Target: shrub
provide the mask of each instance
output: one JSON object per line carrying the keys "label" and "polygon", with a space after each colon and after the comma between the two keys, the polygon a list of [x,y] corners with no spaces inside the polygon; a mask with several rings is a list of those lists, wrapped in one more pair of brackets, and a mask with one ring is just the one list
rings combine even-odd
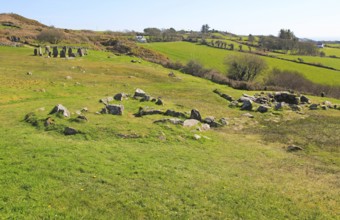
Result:
{"label": "shrub", "polygon": [[266,62],[261,58],[255,55],[248,54],[245,54],[241,55],[235,55],[227,57],[225,63],[228,67],[228,74],[227,72],[228,77],[235,80],[246,81],[252,81],[258,74],[264,70],[267,66]]}
{"label": "shrub", "polygon": [[52,44],[57,44],[63,40],[64,38],[65,40],[65,34],[61,31],[57,29],[53,28],[51,29],[47,29],[42,31],[37,35],[37,39],[42,42],[48,42]]}
{"label": "shrub", "polygon": [[303,77],[301,73],[294,71],[284,70],[280,70],[275,68],[269,77],[266,81],[265,85],[272,88],[277,88],[289,90],[293,90],[301,92],[315,95],[326,94],[326,96],[337,98],[340,98],[340,86],[334,86],[317,84]]}

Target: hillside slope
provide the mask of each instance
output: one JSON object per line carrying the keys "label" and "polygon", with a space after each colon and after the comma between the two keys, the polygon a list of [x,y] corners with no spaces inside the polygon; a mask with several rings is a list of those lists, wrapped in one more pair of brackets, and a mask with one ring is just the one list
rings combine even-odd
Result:
{"label": "hillside slope", "polygon": [[[30,48],[0,47],[0,143],[0,218],[9,219],[37,218],[92,219],[206,219],[337,219],[339,204],[340,142],[338,132],[340,128],[340,111],[335,109],[313,111],[304,106],[298,113],[287,106],[282,110],[276,111],[272,109],[266,114],[253,111],[242,111],[237,107],[231,108],[228,101],[212,92],[216,89],[238,99],[244,92],[174,71],[174,76],[168,75],[170,70],[149,62],[131,62],[131,57],[113,55],[107,52],[89,51],[89,56],[72,59],[49,58],[33,56]],[[204,131],[200,126],[186,127],[169,123],[153,123],[158,120],[171,117],[158,114],[135,117],[140,108],[164,111],[168,109],[189,114],[192,109],[198,109],[203,117],[213,116],[217,119],[224,118],[229,123],[225,126]],[[163,101],[165,105],[157,105],[153,102],[130,98],[110,103],[124,105],[124,115],[97,114],[106,106],[98,100],[122,92],[132,95],[138,87],[148,94]],[[66,106],[72,115],[68,118],[48,113],[58,104]],[[329,101],[336,105],[339,100],[316,97],[309,97],[314,104]],[[300,145],[304,150],[296,152],[287,152],[287,145]],[[65,125],[80,131],[75,135],[64,135]],[[78,114],[85,116],[86,120],[78,118]]]}

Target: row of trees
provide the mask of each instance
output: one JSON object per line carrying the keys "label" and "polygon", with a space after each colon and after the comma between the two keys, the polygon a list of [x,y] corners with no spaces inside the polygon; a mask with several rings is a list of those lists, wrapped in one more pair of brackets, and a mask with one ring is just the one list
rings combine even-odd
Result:
{"label": "row of trees", "polygon": [[268,50],[271,51],[276,50],[280,50],[287,53],[289,50],[291,54],[302,55],[319,55],[319,51],[317,47],[314,43],[310,42],[302,42],[295,36],[293,32],[289,30],[281,29],[279,32],[278,37],[274,36],[264,36],[260,37],[260,39],[259,43],[262,49]]}
{"label": "row of trees", "polygon": [[151,42],[161,42],[166,41],[164,42],[173,41],[177,41],[182,40],[182,31],[178,32],[173,28],[166,29],[150,28],[145,28],[144,31],[144,35],[147,36],[148,36],[148,40]]}

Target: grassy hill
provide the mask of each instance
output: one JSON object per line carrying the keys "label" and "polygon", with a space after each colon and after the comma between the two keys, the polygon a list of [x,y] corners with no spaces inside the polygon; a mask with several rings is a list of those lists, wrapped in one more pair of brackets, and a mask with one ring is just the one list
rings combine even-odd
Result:
{"label": "grassy hill", "polygon": [[[224,65],[224,61],[227,56],[239,54],[235,46],[235,51],[225,50],[195,44],[187,42],[172,42],[166,43],[155,43],[145,44],[144,46],[162,53],[170,58],[171,60],[178,61],[185,63],[191,60],[196,60],[200,62],[205,66],[211,68],[216,69],[222,73],[226,72],[228,68]],[[273,68],[277,68],[281,69],[301,72],[306,78],[316,83],[331,85],[340,85],[340,72],[332,70],[328,70],[323,68],[315,67],[283,60],[267,57],[262,58],[268,63],[269,68],[265,74],[259,77],[259,80],[263,79],[269,72]],[[302,56],[303,59],[304,60],[313,63],[320,63],[324,65],[336,68],[340,67],[338,59]],[[276,56],[288,59],[295,60],[301,56],[276,55]]]}
{"label": "grassy hill", "polygon": [[[332,109],[325,111],[311,111],[306,108],[298,114],[292,110],[276,111],[272,110],[266,114],[252,111],[254,118],[247,117],[237,108],[228,108],[228,102],[212,92],[215,88],[236,98],[240,97],[244,91],[236,90],[199,78],[175,72],[176,78],[167,76],[170,70],[149,62],[132,63],[129,56],[116,56],[107,52],[91,51],[87,57],[72,59],[49,58],[32,56],[32,48],[0,47],[0,219],[31,219],[42,218],[65,219],[198,219],[336,219],[339,214],[339,203],[340,141],[337,133],[340,127],[340,111]],[[171,109],[187,113],[194,108],[198,109],[204,117],[212,115],[218,118],[224,117],[229,122],[229,126],[205,131],[169,124],[155,124],[154,121],[165,117],[160,115],[134,117],[140,106],[163,110]],[[168,56],[184,62],[188,59],[199,59],[213,65],[224,58],[226,51],[185,43],[149,44],[154,49],[169,51]],[[165,104],[159,107],[152,102],[142,102],[132,99],[112,102],[124,105],[125,109],[122,116],[96,114],[105,106],[98,99],[122,92],[133,94],[136,88],[140,88],[155,97],[161,97]],[[49,115],[50,110],[59,103],[67,107],[71,113],[71,119]],[[61,130],[66,125],[77,129],[82,132],[73,136],[65,136]],[[88,122],[76,122],[77,112],[86,106],[89,110],[84,113]],[[306,149],[296,153],[286,152],[286,146],[296,144]],[[328,100],[338,104],[340,100],[310,97],[315,104]],[[56,125],[46,128],[42,123],[48,117],[52,117]],[[34,112],[33,125],[24,121],[25,114]],[[179,48],[189,48],[184,54]],[[195,135],[202,137],[196,141]],[[246,92],[251,95],[255,92]]]}

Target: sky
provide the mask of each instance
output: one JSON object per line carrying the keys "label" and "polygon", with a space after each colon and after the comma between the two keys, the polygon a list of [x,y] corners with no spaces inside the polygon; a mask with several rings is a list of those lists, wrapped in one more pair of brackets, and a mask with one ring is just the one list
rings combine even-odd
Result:
{"label": "sky", "polygon": [[107,30],[118,31],[142,31],[146,27],[170,28],[199,31],[204,23],[214,29],[242,35],[277,35],[280,29],[291,29],[297,37],[319,40],[340,40],[340,0],[223,0],[100,0],[30,0],[0,0],[0,13],[15,13],[36,20],[46,25],[70,29],[83,29],[103,31]]}

